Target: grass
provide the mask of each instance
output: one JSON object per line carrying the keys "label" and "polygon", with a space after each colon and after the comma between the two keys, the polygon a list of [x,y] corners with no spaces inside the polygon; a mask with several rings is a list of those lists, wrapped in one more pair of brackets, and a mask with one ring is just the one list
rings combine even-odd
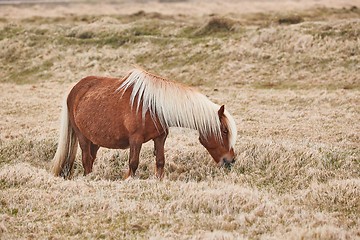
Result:
{"label": "grass", "polygon": [[[316,9],[309,12],[301,12],[285,14],[281,13],[270,16],[247,15],[227,17],[213,16],[203,22],[192,20],[188,23],[170,17],[142,12],[127,16],[114,16],[110,18],[103,16],[88,16],[64,18],[57,18],[50,21],[38,17],[32,18],[30,22],[14,25],[6,24],[0,35],[0,39],[10,40],[16,37],[19,41],[12,44],[14,46],[5,51],[1,59],[3,66],[3,81],[20,83],[45,80],[49,78],[52,70],[52,65],[63,65],[72,57],[65,54],[65,49],[73,49],[77,51],[84,49],[101,49],[109,47],[119,51],[121,47],[136,57],[132,63],[149,66],[152,70],[158,68],[166,73],[172,69],[180,67],[185,78],[194,78],[187,73],[186,66],[194,66],[210,75],[230,66],[235,69],[227,69],[227,72],[239,71],[244,65],[255,64],[260,68],[252,70],[259,72],[259,80],[254,83],[250,81],[242,82],[259,88],[292,89],[311,88],[315,87],[330,89],[359,89],[358,81],[345,82],[343,75],[347,75],[347,79],[352,78],[350,74],[355,71],[359,62],[358,55],[359,49],[356,42],[359,29],[357,20],[342,20],[345,15],[326,9]],[[43,60],[36,51],[38,46],[47,46],[54,43],[59,52],[55,57]],[[253,28],[251,24],[242,21],[256,19],[264,23],[269,21],[275,17],[280,25],[259,24],[260,28]],[[310,22],[322,12],[322,19],[340,17],[336,24],[321,22]],[[185,82],[196,86],[204,84],[204,80],[199,78],[192,81]],[[114,56],[99,64],[116,64],[117,56]],[[19,70],[10,66],[16,59],[21,59]],[[138,51],[144,44],[153,46],[146,51]],[[345,73],[338,76],[329,73],[334,69]],[[341,11],[357,14],[357,10],[342,9]],[[40,28],[33,27],[34,22],[41,22]],[[303,73],[299,76],[293,74],[294,71]],[[29,59],[38,61],[34,66]],[[31,79],[29,78],[35,73],[39,75]],[[280,22],[296,25],[292,27]],[[136,22],[127,21],[129,17]],[[219,78],[214,80],[209,82],[218,82]],[[309,73],[314,80],[310,81]],[[327,40],[327,46],[322,45]],[[241,74],[240,78],[247,78]],[[227,74],[226,78],[233,77]],[[170,78],[175,76],[170,73]],[[234,46],[233,41],[238,42]],[[285,65],[290,67],[281,68]]]}
{"label": "grass", "polygon": [[264,12],[244,14],[244,19],[239,23],[246,25],[252,25],[262,27],[268,27],[272,25],[279,25],[286,24],[284,25],[298,24],[304,22],[311,22],[324,21],[324,22],[335,19],[355,19],[359,17],[360,12],[359,7],[353,6],[351,7],[336,8],[326,7],[318,7],[301,11],[286,11],[268,12]]}
{"label": "grass", "polygon": [[19,69],[9,74],[9,80],[13,82],[19,84],[24,84],[35,83],[41,79],[47,79],[51,77],[51,73],[49,71],[53,65],[53,62],[50,60],[46,60],[39,65],[23,69]]}
{"label": "grass", "polygon": [[207,23],[198,29],[193,33],[196,36],[208,36],[208,35],[212,36],[216,35],[217,37],[220,34],[224,36],[234,31],[237,22],[234,20],[229,18],[219,17],[213,17],[209,19]]}
{"label": "grass", "polygon": [[[109,239],[135,239],[157,238],[180,239],[258,239],[263,238],[286,239],[355,239],[359,237],[359,174],[360,170],[359,133],[359,96],[360,84],[358,80],[359,52],[359,11],[357,7],[335,8],[327,7],[275,12],[211,14],[207,16],[178,15],[148,10],[116,15],[65,14],[53,17],[0,18],[0,193],[0,239],[34,238]],[[239,134],[235,148],[238,160],[231,169],[218,168],[207,152],[198,142],[196,133],[190,130],[172,129],[165,147],[165,179],[159,182],[154,176],[155,163],[152,142],[143,145],[137,178],[123,182],[123,175],[127,170],[129,151],[101,149],[91,174],[83,176],[80,151],[75,162],[73,179],[65,180],[51,176],[50,163],[56,149],[61,98],[75,82],[87,75],[123,76],[134,63],[163,76],[196,87],[213,101],[226,106],[237,122]]]}
{"label": "grass", "polygon": [[[2,201],[4,209],[14,217],[37,219],[32,225],[35,229],[41,230],[40,232],[27,231],[26,236],[42,236],[43,229],[48,229],[47,236],[77,237],[81,236],[96,237],[144,237],[150,234],[156,237],[156,232],[161,235],[165,232],[174,237],[187,238],[194,234],[216,234],[233,236],[255,236],[269,234],[280,221],[285,227],[281,234],[292,235],[290,222],[297,221],[297,216],[292,211],[302,211],[302,223],[307,220],[309,225],[316,224],[318,219],[311,220],[311,214],[306,212],[307,209],[319,211],[320,219],[335,211],[344,212],[344,209],[321,209],[319,202],[327,206],[334,203],[331,196],[338,191],[346,191],[345,189],[354,189],[356,182],[349,180],[342,185],[338,182],[330,188],[326,185],[312,186],[314,190],[307,197],[287,203],[287,195],[278,199],[269,197],[269,193],[239,185],[229,185],[229,183],[213,180],[204,181],[200,183],[171,181],[158,182],[154,180],[135,180],[120,184],[100,180],[83,183],[81,179],[64,182],[53,179],[49,182],[45,172],[39,172],[36,177],[30,175],[34,168],[20,164],[13,166],[17,171],[12,173],[12,180],[16,175],[18,180],[12,183],[13,187],[6,190],[11,194],[16,189],[21,189],[24,193],[21,197],[31,197],[25,190],[29,188],[39,193],[36,198],[44,199],[46,204],[33,201],[28,205],[27,210],[21,205],[22,201],[15,207],[10,199]],[[343,232],[339,227],[332,231],[326,231],[321,234],[329,234],[349,236],[350,232]],[[356,192],[349,192],[352,200],[350,208],[356,211]],[[72,193],[80,186],[82,190],[81,199]],[[10,176],[4,176],[4,172],[11,169],[4,168],[1,177],[9,182]],[[56,208],[65,209],[64,216],[56,213]],[[45,220],[50,220],[47,228],[38,224]],[[327,226],[323,223],[314,228],[313,232],[320,230],[322,226]],[[104,194],[112,193],[112,202]],[[70,226],[64,223],[64,219],[73,222]],[[53,196],[54,201],[46,200],[46,196]],[[47,191],[49,183],[55,191]],[[353,212],[345,216],[350,218],[354,217]],[[325,220],[326,224],[331,224],[331,219]],[[40,216],[47,208],[47,213]],[[9,230],[18,225],[15,223]],[[62,187],[66,192],[59,191]],[[339,208],[342,204],[335,203]],[[70,202],[63,202],[66,198]],[[350,207],[344,203],[345,208]],[[188,197],[183,198],[184,194]],[[35,180],[39,178],[44,180]]]}
{"label": "grass", "polygon": [[31,162],[36,166],[41,167],[47,167],[49,161],[55,153],[55,149],[56,143],[51,140],[45,139],[38,141],[33,141],[35,140],[20,138],[22,139],[17,139],[12,141],[0,142],[0,167],[2,167],[6,164],[16,163],[20,159],[35,159]]}

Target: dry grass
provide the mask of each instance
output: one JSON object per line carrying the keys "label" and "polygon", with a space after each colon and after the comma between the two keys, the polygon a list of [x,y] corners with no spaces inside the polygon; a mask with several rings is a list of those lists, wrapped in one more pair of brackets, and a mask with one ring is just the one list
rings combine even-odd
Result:
{"label": "dry grass", "polygon": [[[88,239],[160,239],[360,239],[360,108],[360,47],[360,6],[357,1],[336,1],[319,8],[313,4],[322,2],[305,1],[301,7],[297,2],[278,1],[262,3],[261,7],[255,2],[239,3],[231,0],[220,3],[212,0],[208,5],[201,1],[192,1],[169,3],[121,3],[100,7],[95,4],[57,6],[44,12],[44,6],[34,6],[26,11],[21,7],[6,6],[0,10],[0,239]],[[236,148],[238,161],[231,170],[217,168],[204,148],[198,143],[196,132],[184,129],[173,129],[166,144],[165,181],[154,180],[155,161],[152,152],[152,143],[144,144],[137,178],[123,182],[122,176],[127,167],[128,151],[101,149],[92,174],[84,177],[79,154],[75,167],[74,179],[68,181],[50,176],[50,161],[56,149],[61,98],[73,84],[86,75],[122,76],[133,64],[138,64],[159,74],[197,87],[216,103],[224,103],[237,120],[239,136]],[[123,8],[132,10],[128,14]]]}

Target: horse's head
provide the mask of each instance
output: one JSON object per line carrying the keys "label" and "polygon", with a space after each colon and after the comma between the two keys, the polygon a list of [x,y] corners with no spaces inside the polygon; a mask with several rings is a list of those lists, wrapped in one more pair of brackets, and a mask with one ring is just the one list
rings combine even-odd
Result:
{"label": "horse's head", "polygon": [[235,162],[235,156],[234,147],[236,139],[237,134],[236,125],[234,120],[230,114],[226,111],[223,104],[218,111],[218,115],[220,122],[220,134],[214,133],[209,134],[205,135],[200,134],[199,138],[200,142],[208,151],[218,165],[228,167]]}

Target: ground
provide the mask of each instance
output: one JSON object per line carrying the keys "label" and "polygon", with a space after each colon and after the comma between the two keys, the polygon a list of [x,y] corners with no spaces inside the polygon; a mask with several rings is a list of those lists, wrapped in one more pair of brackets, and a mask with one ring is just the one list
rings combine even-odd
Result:
{"label": "ground", "polygon": [[[203,1],[199,0],[177,1],[123,1],[100,2],[86,1],[72,3],[0,5],[0,239],[65,239],[103,238],[108,239],[190,239],[360,239],[360,47],[360,1],[314,1],[310,0],[292,1],[281,0],[265,1]],[[57,142],[61,101],[72,86],[83,77],[93,75],[121,77],[136,65],[140,66],[159,75],[194,87],[219,104],[223,104],[234,117],[238,128],[238,137],[236,145],[237,161],[231,170],[219,168],[198,141],[196,132],[184,129],[172,129],[165,146],[166,163],[164,180],[160,181],[154,178],[155,161],[152,153],[153,143],[148,143],[143,146],[137,178],[125,182],[122,177],[127,168],[128,151],[101,149],[92,174],[84,177],[79,152],[72,180],[65,180],[51,176],[50,169]]]}

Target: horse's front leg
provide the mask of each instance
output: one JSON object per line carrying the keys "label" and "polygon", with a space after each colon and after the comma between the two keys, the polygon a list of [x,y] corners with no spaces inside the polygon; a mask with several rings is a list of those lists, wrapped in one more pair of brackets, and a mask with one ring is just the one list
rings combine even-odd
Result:
{"label": "horse's front leg", "polygon": [[165,156],[164,158],[164,147],[167,135],[167,133],[164,133],[158,137],[154,139],[154,150],[156,158],[156,177],[160,179],[162,179],[164,174]]}
{"label": "horse's front leg", "polygon": [[130,139],[130,148],[129,165],[129,169],[127,174],[125,178],[132,177],[134,177],[139,164],[139,157],[143,141],[142,142],[142,138],[138,137],[139,138],[134,137]]}

